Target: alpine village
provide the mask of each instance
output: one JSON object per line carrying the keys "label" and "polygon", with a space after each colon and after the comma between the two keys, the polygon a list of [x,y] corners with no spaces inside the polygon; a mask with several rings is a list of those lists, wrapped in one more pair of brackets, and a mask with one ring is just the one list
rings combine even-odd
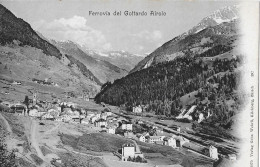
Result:
{"label": "alpine village", "polygon": [[59,41],[46,38],[39,32],[32,29],[31,25],[17,16],[4,6],[0,4],[0,121],[0,167],[7,167],[102,167],[229,167],[236,163],[240,156],[239,146],[241,141],[238,134],[234,132],[244,99],[243,92],[239,88],[240,70],[243,65],[243,56],[240,52],[239,40],[242,35],[238,26],[240,21],[238,10],[238,6],[228,6],[220,9],[205,17],[196,25],[157,48],[151,53],[143,57],[124,51],[114,51],[103,53],[85,49],[71,41]]}

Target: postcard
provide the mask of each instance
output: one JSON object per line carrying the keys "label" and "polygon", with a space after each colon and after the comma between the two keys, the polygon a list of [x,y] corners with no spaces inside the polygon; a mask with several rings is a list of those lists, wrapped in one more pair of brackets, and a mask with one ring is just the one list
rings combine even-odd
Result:
{"label": "postcard", "polygon": [[259,1],[192,1],[180,0],[176,1],[164,0],[18,0],[2,0],[0,4],[0,153],[0,166],[21,167],[148,167],[258,167],[258,161],[259,90]]}

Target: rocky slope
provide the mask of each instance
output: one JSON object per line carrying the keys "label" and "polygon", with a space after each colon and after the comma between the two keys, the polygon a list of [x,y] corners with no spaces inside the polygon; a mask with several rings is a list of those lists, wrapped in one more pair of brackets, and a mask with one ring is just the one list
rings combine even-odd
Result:
{"label": "rocky slope", "polygon": [[[206,37],[208,36],[204,34],[208,32],[202,31],[207,28],[212,27],[212,30],[206,30],[208,31],[220,31],[215,33],[219,33],[219,35],[225,35],[226,32],[219,29],[217,30],[214,27],[220,24],[224,25],[226,21],[227,23],[230,22],[237,20],[239,16],[238,9],[239,11],[238,6],[228,6],[216,11],[212,14],[202,19],[201,22],[186,32],[178,36],[167,42],[153,52],[138,63],[135,67],[130,73],[134,72],[165,61],[170,61],[178,56],[181,56],[185,54],[191,50],[189,49],[193,49],[192,52],[194,52],[193,45],[192,47],[194,41],[192,41],[188,43],[186,41],[194,35],[196,36],[200,35],[204,37],[205,37],[201,42],[201,44],[197,44],[196,48],[197,47],[205,45],[205,42],[212,43],[216,43],[210,39]],[[187,43],[184,46],[183,43]]]}

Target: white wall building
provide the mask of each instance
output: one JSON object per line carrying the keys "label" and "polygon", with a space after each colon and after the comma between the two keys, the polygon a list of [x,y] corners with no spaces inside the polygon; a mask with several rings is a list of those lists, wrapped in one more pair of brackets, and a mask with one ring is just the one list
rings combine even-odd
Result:
{"label": "white wall building", "polygon": [[164,140],[165,136],[150,136],[148,139],[148,143],[158,143],[163,142],[163,138]]}
{"label": "white wall building", "polygon": [[138,157],[144,158],[143,154],[140,150],[138,145],[135,143],[136,144],[131,143],[127,143],[123,145],[122,148],[122,161],[128,161],[126,160],[130,157],[132,158],[136,157],[140,156]]}
{"label": "white wall building", "polygon": [[68,122],[73,119],[72,118],[72,117],[68,115],[63,115],[62,117],[64,122]]}
{"label": "white wall building", "polygon": [[188,142],[190,141],[182,136],[177,136],[173,135],[173,137],[176,141],[176,147],[182,147],[184,143]]}
{"label": "white wall building", "polygon": [[123,161],[127,161],[128,157],[129,157],[133,158],[135,155],[135,145],[131,143],[126,143],[128,144],[124,144],[122,147],[122,159]]}
{"label": "white wall building", "polygon": [[95,123],[95,122],[98,118],[95,116],[94,116],[90,118],[90,121],[92,124]]}
{"label": "white wall building", "polygon": [[85,118],[86,119],[81,120],[81,124],[89,124],[89,120]]}
{"label": "white wall building", "polygon": [[54,117],[49,113],[47,113],[43,115],[42,118],[43,119],[53,119]]}
{"label": "white wall building", "polygon": [[228,159],[232,161],[235,161],[237,159],[235,154],[228,154]]}
{"label": "white wall building", "polygon": [[111,128],[111,127],[107,129],[107,133],[114,134],[115,134],[115,128]]}
{"label": "white wall building", "polygon": [[175,139],[172,137],[165,137],[164,140],[164,145],[169,146],[175,148],[176,146],[176,139]]}
{"label": "white wall building", "polygon": [[133,108],[132,112],[135,113],[142,113],[142,108],[139,104],[139,106],[133,107]]}
{"label": "white wall building", "polygon": [[107,123],[106,120],[100,119],[96,121],[95,121],[94,125],[97,127],[101,127],[102,126],[107,127]]}
{"label": "white wall building", "polygon": [[209,156],[214,159],[218,159],[218,152],[217,148],[211,145],[209,148]]}
{"label": "white wall building", "polygon": [[38,110],[37,109],[33,109],[29,111],[29,116],[34,117],[38,117]]}
{"label": "white wall building", "polygon": [[131,130],[132,132],[132,124],[130,123],[123,123],[122,125],[122,129],[125,130]]}
{"label": "white wall building", "polygon": [[144,135],[140,135],[138,138],[139,141],[143,142],[147,141],[146,140]]}
{"label": "white wall building", "polygon": [[199,116],[198,123],[202,122],[205,118],[204,117],[203,113],[200,113]]}
{"label": "white wall building", "polygon": [[63,121],[63,117],[59,117],[55,118],[55,121],[62,122]]}

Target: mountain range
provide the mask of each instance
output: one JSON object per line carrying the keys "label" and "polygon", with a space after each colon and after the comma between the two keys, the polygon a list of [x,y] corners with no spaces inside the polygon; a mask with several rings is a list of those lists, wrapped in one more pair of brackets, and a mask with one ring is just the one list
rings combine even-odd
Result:
{"label": "mountain range", "polygon": [[89,53],[91,56],[101,60],[107,61],[119,67],[128,71],[128,72],[132,70],[137,64],[139,62],[144,58],[144,56],[130,53],[126,51],[123,50],[119,51],[114,51],[100,52],[96,52],[89,50],[85,50],[85,52]]}
{"label": "mountain range", "polygon": [[108,61],[95,58],[93,55],[83,51],[80,47],[80,46],[71,41],[66,41],[64,42],[52,40],[49,41],[61,51],[66,54],[71,55],[75,58],[81,62],[92,72],[94,76],[96,76],[101,83],[104,83],[108,81],[113,81],[124,76],[129,72],[113,64]]}

